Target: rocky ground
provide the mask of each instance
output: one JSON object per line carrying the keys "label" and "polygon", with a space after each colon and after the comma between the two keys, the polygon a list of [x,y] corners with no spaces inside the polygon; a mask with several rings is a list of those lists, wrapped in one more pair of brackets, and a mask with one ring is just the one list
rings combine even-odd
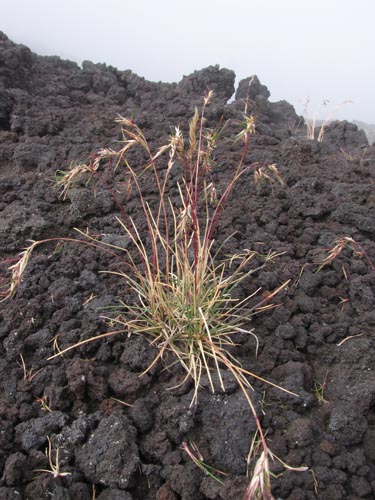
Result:
{"label": "rocky ground", "polygon": [[[225,244],[229,253],[247,249],[284,252],[277,260],[245,282],[242,293],[247,294],[260,286],[265,294],[290,278],[290,285],[277,299],[279,307],[251,319],[260,344],[257,358],[253,338],[243,338],[235,354],[247,369],[298,394],[297,398],[255,381],[253,396],[271,450],[290,466],[308,466],[307,472],[285,472],[279,462],[271,465],[277,476],[272,480],[274,497],[285,500],[320,499],[372,499],[375,493],[375,353],[374,338],[375,251],[374,184],[375,150],[355,125],[338,121],[327,126],[322,143],[306,139],[302,120],[287,102],[270,103],[268,90],[255,78],[242,81],[231,104],[227,103],[234,92],[234,72],[214,66],[185,77],[177,84],[151,83],[130,72],[85,61],[83,68],[57,57],[40,57],[0,33],[0,260],[12,259],[30,240],[73,235],[76,227],[104,235],[110,241],[121,242],[122,234],[116,221],[117,209],[109,193],[99,186],[95,195],[85,184],[74,188],[64,202],[54,187],[54,174],[74,160],[84,159],[96,148],[115,145],[120,133],[114,119],[119,114],[133,118],[156,148],[164,143],[173,125],[186,124],[208,87],[215,91],[215,99],[208,111],[208,124],[230,120],[227,130],[230,136],[241,117],[246,96],[257,119],[256,134],[252,137],[246,162],[276,163],[286,186],[268,184],[258,190],[251,175],[237,186],[223,213],[216,237],[220,242],[236,230],[236,236]],[[92,500],[143,500],[239,500],[247,486],[246,460],[255,425],[240,389],[228,377],[226,393],[211,394],[203,379],[198,405],[191,406],[192,384],[168,391],[184,376],[178,366],[166,372],[161,364],[144,377],[139,376],[156,354],[145,338],[120,335],[85,345],[49,362],[56,346],[61,349],[109,329],[100,316],[103,307],[112,305],[128,294],[126,284],[114,276],[98,274],[102,270],[115,268],[112,258],[83,245],[40,246],[31,260],[21,287],[15,298],[0,304],[0,500]],[[228,474],[220,485],[196,467],[181,447],[183,442],[195,441],[208,464]],[[239,147],[226,144],[217,159],[218,186],[238,161]],[[350,237],[359,245],[353,250],[346,246],[334,262],[316,273],[318,265],[339,238]],[[50,468],[45,453],[49,438],[59,451],[60,477],[34,470]],[[126,208],[136,219],[140,209],[134,196]],[[3,277],[9,263],[1,266]]]}

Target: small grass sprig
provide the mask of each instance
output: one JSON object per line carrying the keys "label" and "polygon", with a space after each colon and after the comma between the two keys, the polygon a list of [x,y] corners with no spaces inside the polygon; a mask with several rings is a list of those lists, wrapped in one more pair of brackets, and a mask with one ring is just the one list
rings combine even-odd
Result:
{"label": "small grass sprig", "polygon": [[51,438],[47,436],[48,445],[45,451],[45,455],[47,456],[50,468],[51,469],[35,469],[35,472],[47,473],[52,475],[54,479],[61,477],[66,477],[72,474],[69,472],[65,472],[61,471],[60,466],[59,448],[58,445],[55,449],[55,453],[53,458],[52,445]]}
{"label": "small grass sprig", "polygon": [[325,391],[327,387],[327,382],[328,374],[328,370],[323,380],[323,382],[320,382],[316,380],[314,381],[313,390],[315,396],[320,404],[327,403],[327,401],[325,398]]}
{"label": "small grass sprig", "polygon": [[196,444],[193,442],[190,443],[190,446],[185,442],[182,443],[182,448],[193,462],[208,476],[215,480],[220,484],[224,484],[224,481],[218,476],[227,476],[227,474],[209,465],[204,462],[204,458],[198,448]]}
{"label": "small grass sprig", "polygon": [[31,382],[33,379],[43,368],[41,368],[35,371],[34,370],[33,368],[28,369],[26,365],[26,363],[22,354],[20,354],[21,364],[23,372],[23,380],[27,382]]}
{"label": "small grass sprig", "polygon": [[35,402],[39,404],[42,411],[46,411],[52,413],[53,413],[53,411],[48,404],[48,400],[47,396],[43,396],[41,397],[36,399]]}

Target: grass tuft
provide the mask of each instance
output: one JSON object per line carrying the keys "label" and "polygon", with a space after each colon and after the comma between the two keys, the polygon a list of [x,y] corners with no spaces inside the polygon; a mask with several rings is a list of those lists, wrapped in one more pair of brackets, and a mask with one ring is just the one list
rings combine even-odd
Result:
{"label": "grass tuft", "polygon": [[[176,127],[166,144],[153,153],[144,134],[133,120],[119,116],[116,121],[121,126],[122,138],[117,149],[101,149],[89,157],[86,163],[72,164],[67,172],[58,172],[57,186],[61,189],[61,197],[66,200],[71,186],[79,180],[99,180],[110,190],[120,213],[117,221],[132,244],[126,248],[109,244],[81,230],[77,230],[81,238],[51,239],[33,243],[22,252],[18,261],[10,267],[11,284],[4,294],[6,298],[13,295],[19,285],[31,254],[38,245],[55,240],[85,243],[120,258],[123,266],[112,273],[127,283],[136,299],[133,303],[121,302],[117,314],[107,319],[117,329],[83,341],[57,353],[49,359],[59,356],[76,347],[120,332],[147,337],[159,352],[144,372],[148,372],[161,360],[169,362],[171,356],[186,371],[182,384],[189,378],[195,382],[192,403],[196,403],[203,374],[208,377],[210,388],[214,392],[213,372],[217,374],[221,389],[225,392],[222,371],[229,370],[243,392],[254,416],[262,449],[255,471],[266,466],[269,452],[259,419],[248,392],[252,387],[249,379],[254,378],[283,389],[245,369],[230,351],[239,332],[257,338],[249,325],[254,314],[272,308],[272,299],[288,286],[289,280],[256,300],[256,293],[244,298],[234,298],[233,290],[279,256],[274,251],[264,255],[246,249],[235,255],[220,259],[226,241],[218,247],[214,238],[220,216],[231,193],[238,182],[250,171],[261,172],[264,181],[284,183],[275,165],[246,164],[245,160],[250,138],[255,132],[255,121],[252,115],[244,117],[243,128],[234,140],[243,142],[240,160],[233,170],[233,176],[225,186],[217,190],[215,180],[215,147],[224,127],[209,131],[205,126],[205,112],[213,97],[211,90],[205,97],[201,112],[196,109],[188,127],[188,140],[184,139],[181,129]],[[108,184],[105,174],[111,169],[126,178],[127,192],[135,191],[141,207],[142,223],[129,214],[120,200],[117,191]],[[145,188],[149,189],[150,183],[156,189],[157,203],[147,198]],[[137,148],[137,157],[147,158],[142,165],[131,163],[131,152]],[[146,236],[140,228],[146,224]],[[161,168],[158,162],[167,157]]]}

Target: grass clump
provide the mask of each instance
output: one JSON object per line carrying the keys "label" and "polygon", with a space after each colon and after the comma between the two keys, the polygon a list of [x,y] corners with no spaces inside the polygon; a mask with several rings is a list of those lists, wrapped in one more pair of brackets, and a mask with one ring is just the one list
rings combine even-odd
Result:
{"label": "grass clump", "polygon": [[[242,281],[277,257],[276,252],[263,255],[247,250],[216,263],[222,246],[214,251],[214,233],[221,213],[229,195],[240,178],[255,165],[245,165],[241,159],[231,179],[219,197],[212,179],[213,155],[220,130],[206,131],[204,113],[212,97],[211,91],[205,98],[201,114],[196,110],[189,127],[189,139],[186,145],[180,128],[176,128],[169,141],[153,155],[144,134],[132,120],[121,117],[117,120],[122,127],[123,141],[120,150],[101,149],[91,163],[74,166],[70,171],[62,175],[58,183],[65,198],[71,184],[84,173],[92,177],[99,175],[101,164],[110,162],[114,169],[125,169],[129,182],[136,190],[147,226],[147,237],[141,234],[138,224],[126,213],[118,221],[136,252],[121,248],[126,254],[128,269],[112,272],[127,281],[138,300],[134,303],[121,302],[122,312],[111,319],[111,323],[124,328],[127,333],[146,335],[160,351],[146,372],[171,351],[186,372],[185,380],[192,377],[195,387],[193,401],[197,400],[202,373],[207,375],[212,391],[214,386],[211,374],[214,369],[218,375],[221,387],[225,391],[221,373],[223,367],[231,371],[241,386],[249,387],[248,376],[259,377],[243,369],[226,348],[235,345],[233,338],[239,332],[255,335],[244,327],[256,311],[271,307],[271,299],[285,287],[286,283],[251,307],[248,304],[251,296],[241,300],[232,298],[232,292]],[[153,209],[147,200],[142,187],[142,178],[149,172],[157,188],[158,202]],[[128,152],[137,145],[147,154],[148,162],[141,168],[132,166],[127,157]],[[177,201],[166,192],[172,171],[179,168],[173,182],[177,190]],[[169,156],[166,169],[160,171],[156,162],[166,152]],[[255,256],[263,261],[255,267],[249,267]],[[80,233],[94,244],[99,242],[88,234]],[[250,123],[253,132],[253,120],[247,120],[245,124]],[[248,137],[246,131],[241,137],[246,141]]]}
{"label": "grass clump", "polygon": [[[83,239],[65,238],[59,240],[85,243],[120,257],[123,267],[111,273],[125,280],[136,298],[133,303],[121,302],[119,311],[109,319],[116,330],[88,339],[57,353],[54,358],[79,345],[121,332],[146,336],[159,352],[145,372],[153,368],[159,360],[180,364],[185,371],[184,383],[188,378],[194,381],[193,403],[197,401],[202,376],[207,376],[211,390],[215,391],[213,373],[217,374],[221,389],[225,391],[221,370],[229,370],[241,388],[255,418],[263,450],[255,469],[258,473],[268,461],[269,452],[261,425],[249,394],[251,387],[249,377],[266,381],[243,367],[230,351],[238,333],[251,335],[257,340],[249,325],[252,315],[272,307],[272,300],[289,282],[284,283],[257,301],[254,294],[240,299],[234,298],[233,291],[243,281],[277,257],[276,252],[263,255],[247,250],[220,260],[224,243],[218,247],[214,238],[218,222],[228,198],[238,181],[249,171],[262,168],[272,180],[282,183],[275,165],[246,164],[245,159],[250,138],[256,129],[253,116],[245,116],[243,129],[235,138],[243,142],[243,150],[231,178],[219,194],[214,181],[215,151],[222,129],[208,130],[205,126],[205,111],[214,94],[210,91],[204,99],[201,113],[196,109],[189,125],[188,140],[184,139],[180,128],[176,128],[166,144],[153,153],[145,136],[133,120],[122,117],[117,118],[122,130],[122,138],[118,149],[101,149],[85,163],[72,165],[68,172],[59,172],[58,184],[62,198],[66,197],[72,184],[83,178],[88,181],[95,179],[101,181],[111,192],[121,215],[117,220],[132,244],[126,248],[118,247],[82,231],[78,231]],[[112,170],[125,176],[128,195],[134,189],[141,207],[142,223],[146,225],[146,233],[142,230],[140,223],[127,212],[115,189],[107,183],[104,173]],[[8,295],[14,294],[34,247],[52,239],[32,243],[11,267],[12,277]],[[156,188],[157,202],[148,200],[144,190],[151,183]],[[146,158],[142,165],[131,163],[131,153],[136,148],[140,148],[136,156]],[[159,166],[161,157],[166,157],[164,164]]]}

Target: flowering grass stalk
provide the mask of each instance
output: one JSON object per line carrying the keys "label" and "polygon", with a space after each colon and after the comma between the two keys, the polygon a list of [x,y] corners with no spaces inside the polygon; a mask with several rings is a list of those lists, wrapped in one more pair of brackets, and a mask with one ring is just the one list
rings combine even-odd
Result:
{"label": "flowering grass stalk", "polygon": [[[272,494],[271,483],[271,478],[276,476],[270,471],[270,461],[279,461],[286,470],[297,472],[304,472],[308,470],[308,467],[303,466],[299,467],[293,467],[284,462],[284,461],[273,453],[269,448],[265,448],[263,442],[263,437],[259,435],[259,431],[257,430],[254,435],[251,444],[247,459],[247,475],[251,478],[244,496],[242,500],[275,500]],[[251,468],[252,464],[255,460],[255,465]]]}
{"label": "flowering grass stalk", "polygon": [[368,263],[371,269],[375,272],[375,266],[365,250],[359,243],[352,238],[348,236],[343,236],[343,237],[336,239],[332,248],[328,249],[326,257],[321,261],[319,266],[315,272],[320,272],[325,266],[329,265],[340,255],[344,248],[349,247],[352,251],[354,256],[359,257],[359,258],[364,257]]}
{"label": "flowering grass stalk", "polygon": [[272,187],[274,183],[278,183],[283,186],[285,186],[285,183],[279,173],[276,164],[269,164],[271,165],[261,166],[257,167],[254,172],[254,180],[257,187],[258,192],[259,192],[263,184],[270,184]]}

